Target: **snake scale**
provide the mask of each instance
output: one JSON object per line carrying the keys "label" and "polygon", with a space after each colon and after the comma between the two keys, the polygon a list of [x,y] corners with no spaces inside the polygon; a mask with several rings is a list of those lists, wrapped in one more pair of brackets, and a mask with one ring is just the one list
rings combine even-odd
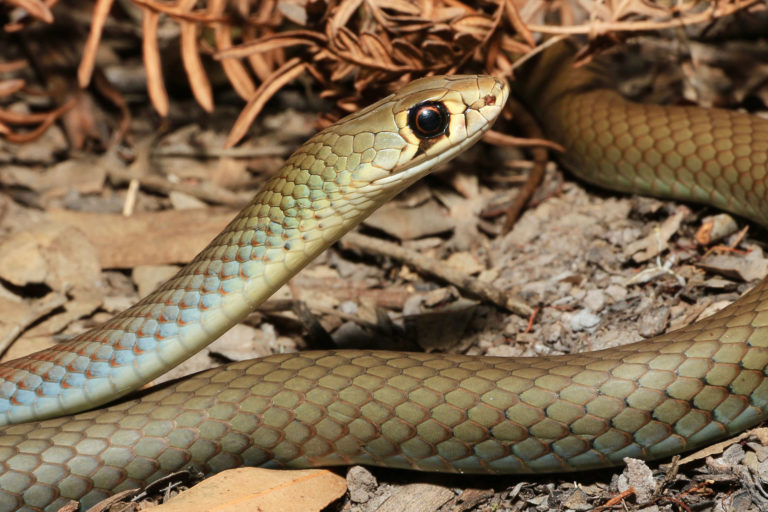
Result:
{"label": "snake scale", "polygon": [[[145,383],[210,342],[243,317],[328,246],[389,198],[478,140],[500,114],[510,90],[504,82],[484,75],[423,78],[315,135],[287,160],[285,166],[208,247],[174,278],[124,313],[71,341],[0,367],[0,461],[0,510],[55,510],[72,498],[87,506],[113,493],[142,485],[191,464],[209,473],[244,464],[272,467],[308,467],[358,463],[430,471],[481,473],[530,473],[581,470],[620,464],[625,456],[655,459],[698,447],[763,421],[768,403],[768,285],[765,281],[723,311],[680,330],[640,342],[591,353],[528,359],[352,350],[284,354],[226,365],[106,408],[54,418],[106,403]],[[550,136],[568,149],[565,164],[583,179],[616,189],[705,202],[765,224],[768,220],[766,204],[768,121],[726,110],[637,105],[606,89],[595,90],[587,77],[563,64],[542,83],[530,82],[538,97],[537,110]]]}

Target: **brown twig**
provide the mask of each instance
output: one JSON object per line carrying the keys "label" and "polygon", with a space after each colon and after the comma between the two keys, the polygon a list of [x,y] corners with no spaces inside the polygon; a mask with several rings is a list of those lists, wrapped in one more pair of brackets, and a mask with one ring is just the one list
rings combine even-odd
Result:
{"label": "brown twig", "polygon": [[289,61],[273,73],[270,78],[261,85],[238,117],[226,140],[225,147],[230,148],[242,139],[255,118],[260,112],[268,100],[282,87],[296,78],[306,69],[307,64],[301,63],[297,57]]}
{"label": "brown twig", "polygon": [[173,191],[181,192],[197,198],[212,204],[217,204],[229,206],[236,208],[242,207],[245,201],[238,195],[220,187],[215,187],[208,183],[201,185],[192,185],[184,183],[172,183],[161,176],[155,175],[144,175],[137,178],[136,174],[129,170],[110,170],[109,177],[117,184],[129,183],[134,179],[138,179],[141,187],[157,192],[167,194]]}
{"label": "brown twig", "polygon": [[[508,233],[517,220],[522,211],[543,179],[549,157],[546,147],[554,148],[561,152],[565,150],[560,146],[553,143],[550,145],[538,145],[531,148],[533,160],[533,166],[528,174],[528,178],[524,185],[520,188],[507,209],[506,216],[502,230],[503,235]],[[513,111],[513,118],[518,126],[529,136],[537,140],[543,139],[544,135],[543,131],[533,116],[515,99],[511,98],[508,102],[508,107]]]}
{"label": "brown twig", "polygon": [[622,492],[608,500],[605,504],[595,508],[595,512],[599,512],[605,509],[610,508],[620,503],[628,497],[636,494],[636,491],[634,487],[630,487],[630,488],[623,492]]}
{"label": "brown twig", "polygon": [[76,104],[77,100],[73,98],[62,106],[52,111],[39,114],[23,114],[21,115],[0,110],[0,122],[11,124],[29,124],[40,123],[36,128],[28,132],[18,133],[11,131],[3,136],[11,142],[18,143],[24,143],[32,141],[39,137],[62,115]]}
{"label": "brown twig", "polygon": [[89,84],[93,71],[98,48],[105,23],[113,4],[114,0],[96,0],[94,7],[89,34],[84,47],[80,64],[78,68],[78,82],[80,87],[84,88]]}
{"label": "brown twig", "polygon": [[343,245],[354,247],[369,253],[383,255],[406,263],[419,270],[439,278],[455,286],[463,292],[494,304],[504,309],[528,318],[534,311],[522,299],[515,295],[498,289],[465,273],[446,266],[443,262],[438,261],[393,243],[356,233],[348,233],[342,240]]}

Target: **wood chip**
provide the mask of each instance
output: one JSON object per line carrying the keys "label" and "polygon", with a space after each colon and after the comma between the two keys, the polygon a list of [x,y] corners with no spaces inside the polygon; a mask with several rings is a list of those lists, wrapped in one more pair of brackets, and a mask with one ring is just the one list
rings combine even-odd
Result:
{"label": "wood chip", "polygon": [[730,215],[723,213],[703,219],[702,224],[696,233],[695,238],[700,245],[709,245],[726,237],[734,233],[738,230],[738,226],[734,218]]}
{"label": "wood chip", "polygon": [[404,486],[395,491],[377,510],[377,512],[400,512],[404,511],[413,512],[433,512],[438,510],[445,504],[455,497],[451,489],[437,485],[421,483],[417,483]]}

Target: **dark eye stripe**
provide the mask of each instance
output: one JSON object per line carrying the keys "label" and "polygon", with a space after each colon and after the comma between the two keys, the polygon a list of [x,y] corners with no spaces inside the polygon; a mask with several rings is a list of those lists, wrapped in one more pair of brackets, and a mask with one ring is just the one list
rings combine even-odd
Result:
{"label": "dark eye stripe", "polygon": [[426,101],[413,106],[409,111],[408,116],[408,123],[409,127],[418,138],[425,139],[435,138],[444,134],[448,126],[449,114],[446,108],[442,102]]}

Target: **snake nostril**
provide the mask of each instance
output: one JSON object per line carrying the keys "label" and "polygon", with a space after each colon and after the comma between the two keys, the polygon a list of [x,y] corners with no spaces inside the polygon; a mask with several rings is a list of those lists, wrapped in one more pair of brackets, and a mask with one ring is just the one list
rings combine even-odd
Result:
{"label": "snake nostril", "polygon": [[484,99],[485,103],[486,106],[490,106],[495,105],[496,101],[496,96],[492,95],[488,94],[490,95],[486,95]]}

